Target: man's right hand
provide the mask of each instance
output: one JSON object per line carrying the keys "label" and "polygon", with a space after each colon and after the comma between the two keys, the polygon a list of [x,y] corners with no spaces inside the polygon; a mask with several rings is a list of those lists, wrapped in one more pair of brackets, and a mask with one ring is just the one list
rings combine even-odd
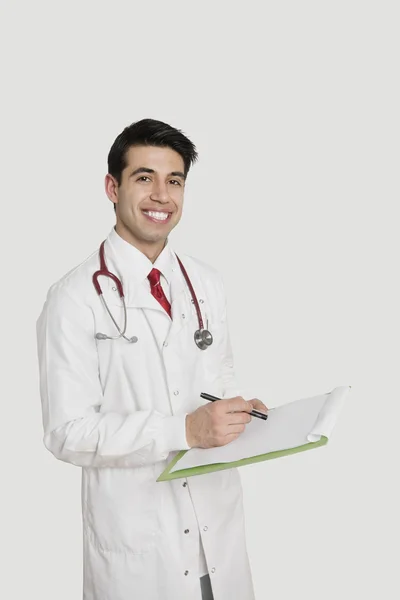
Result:
{"label": "man's right hand", "polygon": [[192,413],[187,415],[186,420],[186,438],[189,446],[193,447],[208,448],[222,446],[226,445],[237,438],[244,431],[245,427],[252,419],[250,413],[253,409],[251,402],[243,399],[242,396],[215,401],[199,407]]}

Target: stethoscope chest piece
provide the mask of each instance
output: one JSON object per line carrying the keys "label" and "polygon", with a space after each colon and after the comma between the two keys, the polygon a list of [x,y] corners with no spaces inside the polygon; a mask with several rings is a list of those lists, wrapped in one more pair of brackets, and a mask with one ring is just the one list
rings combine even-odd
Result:
{"label": "stethoscope chest piece", "polygon": [[194,338],[196,345],[200,348],[198,349],[204,350],[208,348],[213,342],[213,337],[210,331],[209,331],[205,329],[200,329],[195,331]]}

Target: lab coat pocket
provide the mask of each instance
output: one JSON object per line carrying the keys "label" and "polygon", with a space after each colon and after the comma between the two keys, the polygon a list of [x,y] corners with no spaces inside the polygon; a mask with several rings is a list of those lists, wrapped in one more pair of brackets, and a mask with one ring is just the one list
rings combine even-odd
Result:
{"label": "lab coat pocket", "polygon": [[86,484],[83,498],[84,502],[83,509],[84,526],[96,545],[103,551],[121,553],[143,554],[153,551],[156,546],[156,538],[158,531],[157,507],[158,503],[156,485],[155,464],[137,468],[85,469]]}
{"label": "lab coat pocket", "polygon": [[213,326],[211,323],[210,331],[213,337],[213,342],[207,349],[202,351],[202,355],[201,356],[205,374],[206,378],[210,379],[214,379],[220,375],[221,369],[221,353],[220,342],[221,328],[217,326]]}

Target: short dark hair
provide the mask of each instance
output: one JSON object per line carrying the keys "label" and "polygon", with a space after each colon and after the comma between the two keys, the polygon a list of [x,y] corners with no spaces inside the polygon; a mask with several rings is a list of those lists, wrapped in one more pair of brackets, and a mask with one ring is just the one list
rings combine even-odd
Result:
{"label": "short dark hair", "polygon": [[[127,165],[126,158],[127,153],[130,147],[135,146],[149,146],[168,147],[174,150],[181,155],[184,163],[184,172],[185,178],[192,164],[197,160],[198,154],[194,145],[181,131],[161,121],[148,118],[136,122],[126,127],[116,138],[108,154],[108,173],[112,175],[120,185],[122,176],[122,172]],[[114,203],[114,211],[117,207]]]}

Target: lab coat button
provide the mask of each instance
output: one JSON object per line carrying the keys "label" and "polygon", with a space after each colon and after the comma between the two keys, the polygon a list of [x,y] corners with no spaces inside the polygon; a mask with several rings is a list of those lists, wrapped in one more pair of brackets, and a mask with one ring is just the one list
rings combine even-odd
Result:
{"label": "lab coat button", "polygon": [[185,576],[187,576],[189,572],[187,569],[184,573]]}
{"label": "lab coat button", "polygon": [[168,346],[168,342],[166,340],[163,345],[165,346],[163,347],[167,347]]}
{"label": "lab coat button", "polygon": [[185,529],[184,533],[187,534],[189,533],[189,529]]}
{"label": "lab coat button", "polygon": [[212,573],[215,573],[216,570],[214,566],[211,570]]}
{"label": "lab coat button", "polygon": [[174,393],[174,395],[178,395],[179,394],[179,390],[175,390]]}
{"label": "lab coat button", "polygon": [[185,314],[182,314],[182,318],[185,319]]}
{"label": "lab coat button", "polygon": [[203,529],[203,531],[207,531],[208,529],[208,528],[206,525]]}

